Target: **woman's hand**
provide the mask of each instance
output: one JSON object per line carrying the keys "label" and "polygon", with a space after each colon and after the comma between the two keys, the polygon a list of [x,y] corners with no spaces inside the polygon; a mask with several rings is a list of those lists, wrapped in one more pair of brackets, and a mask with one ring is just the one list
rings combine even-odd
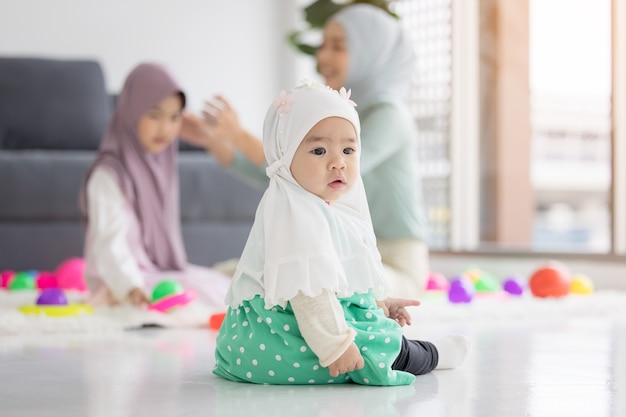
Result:
{"label": "woman's hand", "polygon": [[241,141],[245,131],[240,125],[237,112],[232,107],[228,101],[222,95],[217,95],[211,100],[205,102],[205,106],[202,112],[205,119],[208,123],[211,134],[219,140],[223,140],[232,141],[235,146],[241,147]]}
{"label": "woman's hand", "polygon": [[418,300],[414,300],[395,298],[390,297],[382,301],[377,302],[378,306],[384,310],[386,316],[396,321],[402,326],[411,324],[411,317],[405,307],[410,306],[418,306],[421,304]]}
{"label": "woman's hand", "polygon": [[364,365],[364,361],[356,344],[352,343],[344,353],[334,362],[328,367],[330,375],[333,377],[336,377],[342,374],[356,370],[363,369]]}
{"label": "woman's hand", "polygon": [[183,122],[179,135],[181,139],[193,145],[204,149],[215,157],[219,163],[225,166],[231,165],[235,157],[235,151],[234,147],[230,142],[221,140],[215,137],[213,129],[207,120],[186,111],[183,115]]}
{"label": "woman's hand", "polygon": [[240,124],[237,113],[223,96],[217,95],[211,100],[205,102],[205,106],[202,113],[206,123],[205,128],[211,137],[223,147],[227,147],[241,151],[245,157],[255,164],[261,167],[265,165],[265,156],[262,141],[243,128]]}
{"label": "woman's hand", "polygon": [[184,112],[182,116],[183,121],[179,135],[182,140],[191,144],[208,150],[210,142],[210,138],[207,126],[208,123],[202,118],[195,115],[189,112]]}

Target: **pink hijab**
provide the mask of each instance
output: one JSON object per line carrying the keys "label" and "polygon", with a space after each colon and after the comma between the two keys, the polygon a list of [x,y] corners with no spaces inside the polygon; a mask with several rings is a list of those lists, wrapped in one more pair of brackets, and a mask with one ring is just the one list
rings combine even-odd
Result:
{"label": "pink hijab", "polygon": [[180,93],[185,107],[185,97],[181,87],[165,67],[156,64],[144,63],[136,67],[128,76],[119,97],[113,117],[101,142],[97,156],[88,171],[81,193],[80,204],[85,225],[88,221],[86,185],[94,169],[99,166],[106,167],[114,174],[124,194],[135,210],[140,226],[145,251],[153,263],[161,270],[183,270],[187,264],[180,226],[178,170],[177,165],[178,141],[174,141],[167,149],[157,154],[148,153],[140,144],[137,129],[139,118],[169,95]]}

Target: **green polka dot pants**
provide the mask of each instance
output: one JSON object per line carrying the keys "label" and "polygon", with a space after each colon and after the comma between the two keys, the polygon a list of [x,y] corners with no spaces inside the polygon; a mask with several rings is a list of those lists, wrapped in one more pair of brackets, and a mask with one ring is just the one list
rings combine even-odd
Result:
{"label": "green polka dot pants", "polygon": [[391,366],[400,351],[402,332],[400,326],[394,321],[387,318],[375,302],[375,298],[370,294],[357,294],[340,300],[346,321],[357,333],[355,341],[365,361],[364,369],[332,378],[327,369],[320,366],[318,358],[310,349],[301,335],[294,315],[289,304],[285,308],[275,307],[265,310],[264,299],[259,296],[244,302],[237,309],[229,308],[217,338],[215,374],[230,380],[263,384],[334,384],[350,382],[372,385],[411,385],[415,377],[408,373],[392,370]]}

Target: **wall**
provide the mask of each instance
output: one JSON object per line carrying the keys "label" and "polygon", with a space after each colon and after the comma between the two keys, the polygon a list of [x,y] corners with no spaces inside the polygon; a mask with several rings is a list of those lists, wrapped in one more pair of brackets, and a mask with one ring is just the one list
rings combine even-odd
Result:
{"label": "wall", "polygon": [[187,89],[192,110],[199,111],[204,100],[217,93],[223,93],[238,110],[242,124],[256,134],[260,136],[265,109],[280,89],[291,86],[301,75],[295,74],[299,59],[287,44],[285,37],[300,18],[299,8],[303,3],[286,0],[231,0],[227,1],[205,0],[184,0],[177,2],[162,0],[113,0],[107,1],[81,0],[2,0],[0,16],[0,56],[36,56],[56,58],[87,58],[99,60],[103,67],[109,92],[119,91],[128,72],[140,61],[159,61],[169,65]]}

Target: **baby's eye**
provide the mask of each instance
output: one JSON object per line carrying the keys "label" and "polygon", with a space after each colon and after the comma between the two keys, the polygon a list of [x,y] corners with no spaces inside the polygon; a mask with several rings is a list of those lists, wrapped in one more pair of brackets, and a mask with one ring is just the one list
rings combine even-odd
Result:
{"label": "baby's eye", "polygon": [[346,148],[343,150],[344,154],[351,154],[357,151],[353,148]]}
{"label": "baby's eye", "polygon": [[322,155],[326,153],[325,149],[323,148],[315,148],[312,152],[316,155]]}

